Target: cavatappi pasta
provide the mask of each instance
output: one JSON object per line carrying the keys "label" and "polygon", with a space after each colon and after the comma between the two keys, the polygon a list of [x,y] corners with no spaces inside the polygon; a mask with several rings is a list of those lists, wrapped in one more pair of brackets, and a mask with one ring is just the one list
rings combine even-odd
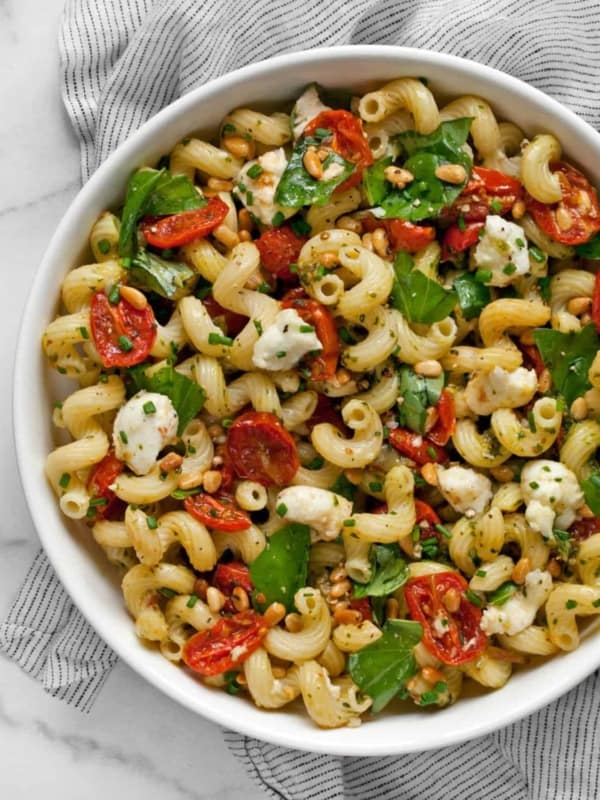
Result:
{"label": "cavatappi pasta", "polygon": [[[458,700],[465,680],[496,690],[523,664],[579,645],[579,618],[600,614],[600,416],[598,412],[600,301],[595,265],[600,256],[600,213],[596,192],[582,173],[563,159],[561,144],[550,131],[530,138],[481,98],[460,95],[442,108],[424,81],[402,76],[339,109],[311,84],[291,107],[269,114],[246,108],[231,109],[213,140],[183,139],[156,166],[142,165],[131,177],[121,208],[103,213],[90,231],[90,262],[71,270],[63,282],[60,313],[46,328],[41,346],[53,367],[80,385],[54,408],[53,421],[71,437],[49,454],[45,472],[65,516],[85,522],[99,546],[123,574],[123,596],[138,635],[207,684],[247,696],[264,710],[302,701],[313,721],[324,728],[355,724],[395,700],[440,708]],[[390,688],[390,666],[399,674]]]}

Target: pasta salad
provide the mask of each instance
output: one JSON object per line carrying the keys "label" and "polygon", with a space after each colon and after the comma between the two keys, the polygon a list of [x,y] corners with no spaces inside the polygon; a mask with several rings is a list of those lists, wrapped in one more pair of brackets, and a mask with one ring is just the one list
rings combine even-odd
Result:
{"label": "pasta salad", "polygon": [[190,135],[154,166],[142,166],[131,176],[119,211],[105,211],[91,229],[89,262],[70,271],[61,285],[62,310],[43,333],[43,351],[54,368],[80,385],[54,408],[54,423],[71,437],[47,456],[46,474],[65,516],[81,520],[121,574],[123,595],[138,636],[209,685],[246,696],[263,709],[278,709],[300,698],[313,721],[325,729],[355,724],[389,706],[443,707],[458,700],[465,680],[496,690],[521,666],[579,645],[578,617],[600,614],[600,356],[600,277],[600,210],[596,191],[579,168],[562,159],[560,142],[549,132],[530,139],[511,121],[498,121],[485,99],[463,95],[440,108],[425,79],[400,78],[358,98],[310,84],[290,108],[269,114],[242,107],[230,111],[211,143]]}

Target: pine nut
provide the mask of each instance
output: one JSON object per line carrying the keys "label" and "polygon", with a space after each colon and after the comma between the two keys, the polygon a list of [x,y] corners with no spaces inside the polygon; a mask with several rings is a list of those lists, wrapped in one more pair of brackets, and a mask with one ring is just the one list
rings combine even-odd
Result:
{"label": "pine nut", "polygon": [[425,377],[439,377],[442,372],[442,367],[439,361],[431,359],[418,362],[413,366],[414,372]]}
{"label": "pine nut", "polygon": [[283,620],[286,615],[286,608],[282,603],[274,602],[268,606],[263,615],[264,623],[269,627],[273,627]]}
{"label": "pine nut", "polygon": [[214,237],[220,242],[229,250],[234,248],[240,241],[237,233],[229,228],[228,226],[221,224],[212,232]]}
{"label": "pine nut", "polygon": [[343,386],[350,382],[351,378],[350,372],[344,368],[341,368],[336,371],[335,378],[336,381],[339,386]]}
{"label": "pine nut", "polygon": [[585,519],[590,519],[595,517],[594,512],[590,508],[586,502],[577,510],[580,516]]}
{"label": "pine nut", "polygon": [[560,564],[557,559],[552,559],[546,564],[546,569],[553,578],[560,576],[562,569]]}
{"label": "pine nut", "polygon": [[215,470],[209,470],[204,473],[202,484],[205,491],[211,494],[216,492],[220,488],[222,481],[222,472]]}
{"label": "pine nut", "polygon": [[523,200],[519,199],[513,205],[511,211],[512,215],[514,219],[521,219],[525,215],[526,209],[525,204]]}
{"label": "pine nut", "polygon": [[582,325],[586,325],[590,323],[592,320],[591,316],[589,313],[585,313],[581,316],[580,320]]}
{"label": "pine nut", "polygon": [[409,171],[400,167],[388,166],[384,171],[384,175],[386,180],[395,186],[401,189],[414,180],[414,175]]}
{"label": "pine nut", "polygon": [[185,490],[198,487],[202,484],[204,474],[204,470],[197,470],[180,476],[178,483],[178,488]]}
{"label": "pine nut", "polygon": [[331,571],[330,575],[330,579],[331,583],[336,583],[343,580],[347,578],[347,572],[344,565],[340,564]]}
{"label": "pine nut", "polygon": [[250,212],[245,208],[239,210],[238,215],[238,226],[240,230],[244,230],[251,231],[254,225]]}
{"label": "pine nut", "polygon": [[294,633],[300,632],[303,627],[302,619],[300,615],[294,612],[293,612],[286,615],[285,620],[285,626],[288,631]]}
{"label": "pine nut", "polygon": [[466,179],[466,172],[463,166],[459,164],[445,164],[438,166],[435,170],[435,174],[438,179],[451,184],[458,184],[463,183]]}
{"label": "pine nut", "polygon": [[360,235],[362,234],[362,223],[358,220],[346,215],[339,218],[336,222],[336,227],[344,230],[348,230],[357,234]]}
{"label": "pine nut", "polygon": [[248,595],[245,589],[240,586],[236,586],[232,592],[232,600],[233,604],[237,611],[243,611],[248,609],[250,605]]}
{"label": "pine nut", "polygon": [[575,297],[568,301],[567,306],[567,311],[575,316],[579,316],[584,313],[589,311],[592,302],[590,297]]}
{"label": "pine nut", "polygon": [[514,474],[511,468],[505,465],[500,465],[489,470],[490,473],[495,480],[501,483],[511,482],[514,478]]}
{"label": "pine nut", "polygon": [[207,580],[203,578],[197,578],[194,583],[193,590],[193,594],[205,601],[209,584]]}
{"label": "pine nut", "polygon": [[445,593],[442,598],[442,602],[447,611],[451,613],[455,613],[459,610],[461,601],[461,596],[459,591],[454,588],[449,588]]}
{"label": "pine nut", "polygon": [[429,684],[434,685],[439,682],[445,682],[445,677],[443,673],[435,667],[431,666],[424,666],[421,671],[421,675],[424,680]]}
{"label": "pine nut", "polygon": [[357,468],[352,468],[344,470],[344,475],[349,482],[355,486],[359,485],[362,479],[363,471]]}
{"label": "pine nut", "polygon": [[216,192],[230,192],[233,188],[233,182],[214,177],[209,177],[207,181],[207,186],[209,190]]}
{"label": "pine nut", "polygon": [[207,605],[212,613],[218,613],[223,607],[226,601],[226,599],[223,593],[215,587],[211,586],[207,589],[206,596]]}
{"label": "pine nut", "polygon": [[303,164],[306,170],[311,176],[317,180],[323,179],[323,168],[320,160],[314,147],[309,147],[306,152],[303,158]]}
{"label": "pine nut", "polygon": [[160,460],[159,465],[161,471],[166,472],[172,471],[178,469],[181,465],[183,461],[183,457],[176,452],[169,453]]}
{"label": "pine nut", "polygon": [[399,603],[397,599],[392,597],[387,600],[385,608],[386,610],[386,619],[397,619],[399,615]]}
{"label": "pine nut", "polygon": [[435,464],[430,461],[422,466],[420,471],[423,478],[429,485],[433,486],[437,486],[438,484],[437,472]]}
{"label": "pine nut", "polygon": [[351,583],[347,579],[334,584],[332,586],[329,593],[329,597],[332,599],[339,599],[348,594],[349,594],[352,589]]}
{"label": "pine nut", "polygon": [[526,576],[532,569],[532,565],[530,559],[527,557],[522,557],[516,564],[513,569],[511,575],[513,581],[518,584],[522,584],[525,583]]}
{"label": "pine nut", "polygon": [[525,663],[526,659],[524,654],[491,645],[485,650],[488,656],[493,659],[517,664],[521,664]]}
{"label": "pine nut", "polygon": [[389,254],[389,241],[387,233],[383,227],[377,227],[372,233],[372,240],[375,251],[381,258],[387,258]]}
{"label": "pine nut", "polygon": [[143,310],[148,304],[146,296],[136,288],[128,286],[120,286],[119,291],[121,298],[130,304],[137,310]]}
{"label": "pine nut", "polygon": [[374,247],[371,233],[364,233],[361,239],[362,246],[368,250],[374,253]]}
{"label": "pine nut", "polygon": [[255,153],[255,146],[253,141],[245,139],[239,136],[231,136],[224,139],[222,143],[225,148],[233,155],[239,158],[247,160],[252,159]]}
{"label": "pine nut", "polygon": [[588,413],[588,406],[585,397],[578,397],[572,402],[570,409],[570,414],[573,419],[577,421],[583,420],[587,417]]}
{"label": "pine nut", "polygon": [[556,221],[559,228],[563,231],[568,231],[573,225],[573,219],[570,213],[563,206],[559,206],[556,211]]}
{"label": "pine nut", "polygon": [[273,666],[272,669],[272,673],[274,678],[279,680],[284,679],[287,673],[285,668],[283,667],[277,666]]}
{"label": "pine nut", "polygon": [[426,413],[424,428],[426,434],[434,427],[438,420],[439,416],[438,412],[435,406],[431,406],[427,408]]}
{"label": "pine nut", "polygon": [[334,267],[338,262],[338,258],[336,252],[328,251],[320,254],[319,259],[319,263],[323,265],[327,269]]}
{"label": "pine nut", "polygon": [[362,621],[362,615],[359,611],[348,608],[337,608],[334,613],[334,619],[337,624],[344,625],[359,625]]}
{"label": "pine nut", "polygon": [[250,232],[246,230],[240,230],[238,233],[239,241],[244,242],[250,241],[252,240],[252,236]]}
{"label": "pine nut", "polygon": [[540,375],[538,379],[538,391],[543,394],[548,391],[551,387],[552,383],[552,379],[549,370],[544,369]]}
{"label": "pine nut", "polygon": [[523,345],[530,346],[535,344],[535,341],[533,337],[533,333],[531,329],[528,329],[520,335],[519,340]]}
{"label": "pine nut", "polygon": [[207,431],[212,440],[214,440],[224,434],[224,428],[220,424],[216,423],[212,423],[207,427]]}

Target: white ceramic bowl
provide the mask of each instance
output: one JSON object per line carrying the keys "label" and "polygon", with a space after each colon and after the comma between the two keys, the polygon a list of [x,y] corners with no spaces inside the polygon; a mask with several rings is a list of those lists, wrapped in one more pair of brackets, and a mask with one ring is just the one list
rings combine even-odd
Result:
{"label": "white ceramic bowl", "polygon": [[600,665],[600,637],[589,636],[574,653],[559,656],[529,670],[516,673],[502,690],[465,697],[452,707],[437,712],[409,711],[401,714],[384,713],[361,727],[327,731],[316,728],[304,714],[297,711],[264,712],[246,701],[206,687],[139,641],[124,606],[116,577],[83,524],[71,524],[61,513],[44,476],[44,459],[53,446],[51,407],[56,388],[40,349],[40,336],[55,310],[61,281],[68,270],[82,262],[89,230],[100,212],[120,201],[130,172],[141,163],[152,163],[189,132],[214,130],[223,116],[234,107],[265,101],[272,104],[294,98],[309,81],[362,91],[399,76],[425,76],[438,97],[475,93],[489,100],[498,116],[518,123],[529,135],[542,130],[554,131],[573,160],[580,161],[593,182],[600,185],[600,136],[577,116],[536,89],[495,70],[455,57],[431,52],[384,46],[337,47],[286,55],[236,71],[191,92],[152,118],[102,165],[72,203],[53,238],[33,284],[23,320],[16,361],[14,408],[16,440],[20,471],[29,507],[46,553],[75,603],[101,636],[135,671],[181,704],[222,725],[280,745],[341,755],[384,755],[448,746],[489,732],[528,715],[567,691]]}

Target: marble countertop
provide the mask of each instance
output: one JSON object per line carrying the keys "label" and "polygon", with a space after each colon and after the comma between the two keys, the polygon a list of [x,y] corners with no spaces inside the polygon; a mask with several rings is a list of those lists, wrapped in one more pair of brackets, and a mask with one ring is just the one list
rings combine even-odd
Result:
{"label": "marble countertop", "polygon": [[[263,796],[224,745],[219,728],[175,704],[121,663],[113,670],[92,712],[87,716],[46,695],[40,685],[20,672],[15,665],[0,656],[0,742],[2,746],[0,796],[12,800],[42,796],[54,800],[95,800],[106,796],[131,800],[181,800],[194,798],[259,800]],[[79,149],[60,99],[57,33],[64,0],[0,0],[0,95],[4,112],[0,126],[0,237],[5,255],[1,361],[4,380],[10,375],[21,314],[31,280],[56,225],[79,188]],[[4,616],[39,546],[17,475],[12,434],[11,393],[0,394],[0,434],[3,444],[1,487],[3,522],[0,532],[0,618]]]}

